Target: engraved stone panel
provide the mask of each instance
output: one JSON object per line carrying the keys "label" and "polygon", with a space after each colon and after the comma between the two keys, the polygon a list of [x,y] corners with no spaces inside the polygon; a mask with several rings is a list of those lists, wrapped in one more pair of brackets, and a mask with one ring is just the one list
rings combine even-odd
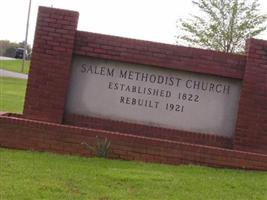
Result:
{"label": "engraved stone panel", "polygon": [[124,121],[160,127],[170,128],[187,131],[220,135],[228,137],[232,137],[234,132],[237,115],[241,86],[241,81],[229,78],[166,69],[144,65],[124,63],[108,60],[77,56],[73,58],[71,77],[65,111],[70,114],[78,114],[88,116],[93,116],[107,119]]}

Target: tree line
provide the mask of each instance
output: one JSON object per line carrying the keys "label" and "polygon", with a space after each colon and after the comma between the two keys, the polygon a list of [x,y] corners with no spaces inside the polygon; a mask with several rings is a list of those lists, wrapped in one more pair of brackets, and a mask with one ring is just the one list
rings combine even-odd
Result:
{"label": "tree line", "polygon": [[[10,57],[14,57],[15,55],[16,49],[19,48],[24,48],[24,41],[22,42],[16,43],[18,42],[12,42],[8,40],[0,40],[0,56]],[[29,55],[31,52],[31,46],[29,45],[28,44],[26,49]]]}
{"label": "tree line", "polygon": [[177,26],[179,30],[179,35],[177,35],[177,44],[184,44],[193,47],[197,47],[230,53],[244,53],[245,41],[249,38],[254,37],[265,31],[267,27],[266,23],[267,19],[267,14],[262,14],[260,8],[260,4],[258,0],[193,0],[192,2],[194,6],[198,7],[199,12],[198,15],[191,15],[191,18],[185,19],[178,19]]}

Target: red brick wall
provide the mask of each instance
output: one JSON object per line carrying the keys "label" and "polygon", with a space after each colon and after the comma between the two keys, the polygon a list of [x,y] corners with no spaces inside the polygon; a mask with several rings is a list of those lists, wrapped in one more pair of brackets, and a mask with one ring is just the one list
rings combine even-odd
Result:
{"label": "red brick wall", "polygon": [[136,160],[148,162],[152,162],[174,164],[196,164],[217,167],[225,167],[260,170],[267,170],[267,155],[239,151],[193,144],[172,141],[168,140],[137,136],[93,129],[80,128],[52,123],[31,120],[19,118],[0,116],[0,146],[4,147],[22,149],[29,149],[39,151],[48,151],[57,153],[87,156],[93,156],[92,152],[89,152],[82,143],[85,142],[92,146],[96,144],[96,136],[103,138],[107,137],[111,142],[111,147],[109,157],[112,158],[127,160]]}
{"label": "red brick wall", "polygon": [[232,138],[230,138],[219,136],[208,134],[195,133],[178,130],[173,129],[169,129],[157,127],[153,127],[139,124],[129,123],[121,121],[116,121],[105,119],[91,117],[87,116],[73,115],[64,115],[64,124],[66,124],[83,127],[109,131],[118,132],[136,135],[170,140],[204,145],[220,147],[228,148],[232,148]]}
{"label": "red brick wall", "polygon": [[236,129],[235,140],[234,138],[235,149],[243,150],[247,151],[263,153],[267,154],[267,41],[251,39],[247,41],[247,53],[246,51],[247,61],[246,68],[244,77],[239,109],[239,114]]}
{"label": "red brick wall", "polygon": [[224,53],[206,50],[179,46],[152,42],[132,39],[118,37],[92,33],[77,31],[75,43],[74,54],[79,55],[116,60],[116,61],[120,61],[133,63],[144,64],[161,67],[202,73],[227,77],[242,79],[245,69],[246,57],[241,55],[228,54]]}
{"label": "red brick wall", "polygon": [[[140,160],[152,162],[159,162],[175,164],[186,163],[200,164],[212,166],[267,170],[267,56],[267,41],[250,39],[247,44],[247,52],[246,56],[221,53],[207,50],[197,49],[104,35],[100,34],[76,31],[78,16],[77,12],[41,7],[39,12],[34,45],[23,116],[17,115],[0,115],[0,146],[12,148],[29,149],[81,155],[91,155],[80,142],[87,142],[91,145],[95,144],[95,136],[108,137],[112,143],[112,149],[110,157],[131,160]],[[73,55],[88,56],[125,62],[143,64],[160,67],[194,72],[233,78],[243,80],[242,92],[235,135],[233,139],[152,127],[147,126],[87,117],[69,115],[64,112],[66,93],[68,86],[70,66]],[[76,127],[62,124],[64,115],[64,123],[75,125]]]}
{"label": "red brick wall", "polygon": [[[87,32],[77,31],[75,42],[74,51],[75,55],[107,59],[124,62],[143,64],[165,68],[194,72],[239,79],[243,80],[246,62],[246,57],[242,55],[229,54],[207,50],[192,48],[178,46],[139,40],[118,37]],[[227,138],[214,135],[209,135],[197,133],[193,133],[182,131],[151,127],[138,124],[134,124],[123,122],[118,122],[90,117],[67,115],[70,113],[66,113],[65,118],[65,123],[83,127],[96,128],[112,131],[117,131],[130,134],[147,136],[159,138],[170,139],[177,141],[187,142],[205,145],[232,148],[233,138]]]}
{"label": "red brick wall", "polygon": [[65,97],[68,85],[70,65],[71,65],[73,48],[78,18],[78,14],[77,12],[40,7],[38,17],[35,35],[31,64],[26,95],[24,110],[24,115],[28,118],[61,123],[64,111]]}

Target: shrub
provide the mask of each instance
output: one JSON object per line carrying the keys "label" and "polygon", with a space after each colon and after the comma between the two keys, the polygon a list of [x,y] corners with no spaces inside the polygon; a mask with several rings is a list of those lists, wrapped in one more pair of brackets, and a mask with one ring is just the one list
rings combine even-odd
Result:
{"label": "shrub", "polygon": [[96,138],[96,142],[95,146],[92,146],[85,142],[81,143],[84,145],[85,145],[88,150],[92,152],[96,155],[96,157],[106,158],[108,155],[108,154],[110,147],[111,143],[106,137],[104,138],[99,138],[97,135]]}

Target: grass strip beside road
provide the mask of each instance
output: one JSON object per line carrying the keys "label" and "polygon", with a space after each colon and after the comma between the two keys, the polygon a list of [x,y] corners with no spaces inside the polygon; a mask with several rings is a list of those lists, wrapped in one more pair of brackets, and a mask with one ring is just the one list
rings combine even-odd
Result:
{"label": "grass strip beside road", "polygon": [[37,153],[26,151],[9,150],[0,148],[0,195],[1,199],[71,199],[80,200],[84,199],[91,200],[134,200],[183,200],[187,199],[194,200],[253,200],[267,200],[267,173],[262,172],[216,169],[206,167],[192,166],[174,166],[154,164],[147,164],[139,162],[132,162],[91,158],[92,159],[74,156],[65,156],[46,153]]}
{"label": "grass strip beside road", "polygon": [[30,61],[25,61],[24,69],[23,72],[21,72],[22,60],[18,59],[14,60],[0,60],[0,69],[2,69],[15,72],[21,73],[28,74],[29,72]]}
{"label": "grass strip beside road", "polygon": [[26,87],[27,80],[22,79],[8,78],[4,77],[0,77],[0,111],[8,112],[21,113],[22,113],[23,110]]}

